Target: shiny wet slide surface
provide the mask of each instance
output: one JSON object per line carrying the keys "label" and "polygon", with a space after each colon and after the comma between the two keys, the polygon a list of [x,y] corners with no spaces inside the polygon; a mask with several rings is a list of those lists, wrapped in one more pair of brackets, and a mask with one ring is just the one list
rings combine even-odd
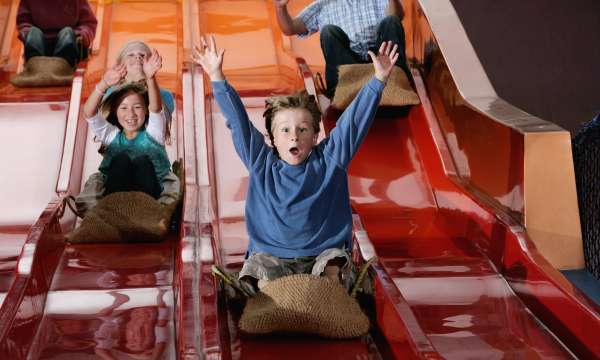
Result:
{"label": "shiny wet slide surface", "polygon": [[0,210],[0,241],[2,245],[0,253],[0,303],[1,305],[14,277],[17,260],[30,228],[40,215],[50,200],[54,197],[60,164],[68,104],[64,102],[52,103],[33,103],[25,105],[21,104],[0,103],[0,143],[2,147],[2,160],[4,165],[0,179],[0,196],[2,203]]}
{"label": "shiny wet slide surface", "polygon": [[[349,184],[354,207],[360,216],[382,262],[416,317],[422,330],[440,355],[448,359],[481,358],[497,359],[508,358],[571,358],[571,354],[524,305],[474,240],[481,234],[470,219],[471,214],[437,208],[436,195],[439,191],[432,187],[430,178],[440,175],[425,170],[422,145],[423,137],[428,137],[416,123],[425,120],[420,117],[420,110],[416,107],[405,117],[378,116],[349,170]],[[328,127],[333,125],[329,116]],[[332,112],[333,120],[338,115]]]}
{"label": "shiny wet slide surface", "polygon": [[[50,359],[76,358],[81,359],[113,358],[126,359],[144,358],[167,359],[175,358],[174,310],[173,289],[174,250],[178,239],[176,234],[170,234],[168,239],[159,244],[127,244],[67,245],[60,260],[51,285],[45,305],[43,318],[30,353],[33,358]],[[144,40],[152,47],[156,47],[163,56],[163,68],[158,76],[159,84],[175,94],[179,93],[179,63],[178,53],[180,4],[173,2],[138,1],[107,4],[104,13],[106,17],[104,24],[111,31],[105,31],[100,55],[92,58],[86,76],[87,91],[91,91],[108,66],[112,65],[123,43],[132,39]],[[88,130],[84,161],[82,185],[90,174],[97,171],[101,158],[97,151],[99,144],[94,142],[92,133]],[[166,149],[172,162],[177,158],[176,117],[172,129],[173,144]],[[79,121],[85,121],[81,115]]]}

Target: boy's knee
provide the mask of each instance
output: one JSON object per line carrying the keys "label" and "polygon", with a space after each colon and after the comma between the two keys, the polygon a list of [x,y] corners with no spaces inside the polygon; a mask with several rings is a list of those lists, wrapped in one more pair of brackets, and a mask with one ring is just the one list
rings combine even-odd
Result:
{"label": "boy's knee", "polygon": [[57,36],[58,39],[73,40],[74,42],[76,35],[73,29],[72,28],[67,26],[67,27],[62,28],[58,33]]}
{"label": "boy's knee", "polygon": [[27,35],[27,39],[32,38],[43,38],[44,34],[42,30],[39,28],[35,26],[31,26],[28,31]]}
{"label": "boy's knee", "polygon": [[261,290],[271,281],[267,280],[258,280],[256,284],[256,285],[259,290]]}
{"label": "boy's knee", "polygon": [[329,42],[333,40],[338,40],[344,37],[344,36],[348,37],[347,36],[343,30],[339,27],[335,25],[326,25],[320,29],[320,39],[322,43],[325,42],[325,43]]}
{"label": "boy's knee", "polygon": [[380,28],[393,27],[398,27],[402,28],[402,25],[401,20],[398,16],[394,15],[388,15],[381,20],[380,24]]}
{"label": "boy's knee", "polygon": [[330,280],[338,282],[341,282],[341,266],[335,265],[331,265],[329,264],[333,262],[331,260],[325,268],[322,275],[329,279]]}

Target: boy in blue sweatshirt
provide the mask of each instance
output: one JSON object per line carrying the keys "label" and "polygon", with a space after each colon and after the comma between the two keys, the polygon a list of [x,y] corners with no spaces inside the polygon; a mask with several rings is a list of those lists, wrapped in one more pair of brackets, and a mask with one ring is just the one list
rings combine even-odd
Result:
{"label": "boy in blue sweatshirt", "polygon": [[268,146],[262,133],[253,126],[238,94],[226,81],[222,69],[224,50],[218,50],[213,36],[208,45],[203,38],[201,47],[196,47],[193,58],[210,77],[214,95],[226,120],[226,125],[231,131],[235,149],[250,173],[245,212],[249,241],[247,257],[239,276],[259,289],[267,281],[297,273],[309,273],[326,276],[335,281],[343,280],[345,286],[349,286],[352,264],[348,253],[352,245],[352,220],[347,178],[347,167],[370,128],[387,80],[398,57],[397,46],[388,41],[382,44],[377,55],[369,51],[376,75],[363,87],[354,100],[341,116],[328,138],[318,143],[320,112],[313,95],[303,92],[290,96],[275,97],[267,100],[264,115],[272,147]]}

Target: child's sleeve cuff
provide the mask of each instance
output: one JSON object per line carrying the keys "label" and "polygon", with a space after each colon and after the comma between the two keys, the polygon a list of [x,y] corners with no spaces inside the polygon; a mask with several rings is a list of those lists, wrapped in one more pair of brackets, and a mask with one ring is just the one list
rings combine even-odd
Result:
{"label": "child's sleeve cuff", "polygon": [[368,86],[375,91],[379,93],[382,93],[386,85],[387,84],[377,79],[374,75],[370,81],[369,80]]}
{"label": "child's sleeve cuff", "polygon": [[217,93],[226,93],[229,86],[226,80],[219,80],[217,81],[211,81],[211,84],[214,92]]}

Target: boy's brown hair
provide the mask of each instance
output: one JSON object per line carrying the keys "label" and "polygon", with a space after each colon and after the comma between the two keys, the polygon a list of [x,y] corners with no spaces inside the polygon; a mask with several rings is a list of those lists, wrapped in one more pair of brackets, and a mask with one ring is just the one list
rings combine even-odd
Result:
{"label": "boy's brown hair", "polygon": [[[309,95],[307,91],[304,90],[291,95],[271,97],[265,101],[265,109],[263,116],[265,119],[265,124],[271,143],[274,144],[274,137],[272,131],[273,120],[277,112],[286,109],[297,109],[295,108],[305,109],[311,114],[313,130],[318,134],[320,130],[321,112],[314,95]],[[273,151],[278,152],[274,146]]]}

